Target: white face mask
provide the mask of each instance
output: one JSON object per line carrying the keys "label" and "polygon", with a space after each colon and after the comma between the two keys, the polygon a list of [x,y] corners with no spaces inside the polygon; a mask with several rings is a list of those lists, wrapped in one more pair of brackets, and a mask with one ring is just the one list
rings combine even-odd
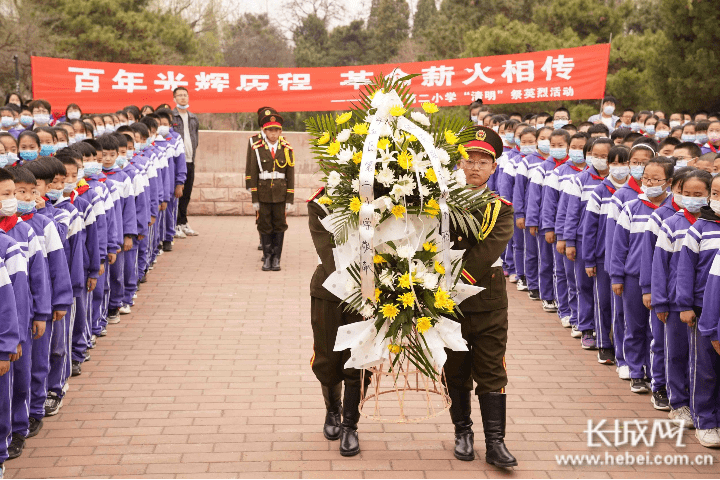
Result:
{"label": "white face mask", "polygon": [[595,168],[595,169],[599,171],[603,171],[608,169],[608,161],[606,158],[602,158],[592,157],[592,164]]}
{"label": "white face mask", "polygon": [[681,126],[681,122],[679,121],[671,120],[669,123],[669,125],[671,129],[677,127]]}
{"label": "white face mask", "polygon": [[603,112],[607,115],[611,115],[614,113],[615,109],[615,107],[613,106],[606,106],[603,108]]}
{"label": "white face mask", "polygon": [[158,131],[157,132],[161,137],[165,137],[168,135],[169,135],[170,128],[171,127],[162,125],[158,127]]}
{"label": "white face mask", "polygon": [[73,111],[68,113],[67,114],[67,118],[71,120],[80,119],[81,115],[79,111]]}
{"label": "white face mask", "polygon": [[95,132],[97,136],[104,134],[106,129],[104,125],[99,125],[98,127],[97,125]]}
{"label": "white face mask", "polygon": [[709,205],[715,214],[720,215],[720,200],[710,200]]}
{"label": "white face mask", "polygon": [[1,201],[0,212],[0,216],[4,216],[3,217],[15,215],[17,211],[17,207],[18,203],[16,198],[10,198]]}
{"label": "white face mask", "polygon": [[179,105],[181,104],[176,103],[177,108],[185,110],[188,110],[189,108],[189,103],[184,105]]}

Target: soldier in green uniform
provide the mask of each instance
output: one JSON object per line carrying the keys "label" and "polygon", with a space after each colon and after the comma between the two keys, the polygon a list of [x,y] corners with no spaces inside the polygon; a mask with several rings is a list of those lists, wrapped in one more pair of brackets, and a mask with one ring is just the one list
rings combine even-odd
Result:
{"label": "soldier in green uniform", "polygon": [[[455,455],[457,459],[469,461],[475,458],[471,415],[471,392],[474,379],[476,385],[475,392],[479,399],[486,446],[486,461],[494,466],[506,467],[517,466],[517,461],[505,446],[506,404],[505,387],[507,383],[505,357],[508,329],[508,303],[506,285],[500,256],[513,234],[513,209],[510,203],[497,196],[484,210],[473,213],[481,226],[480,238],[468,238],[462,231],[450,229],[453,248],[466,250],[463,259],[466,263],[462,273],[463,281],[486,289],[462,302],[459,307],[463,314],[460,318],[462,335],[467,342],[469,351],[465,352],[446,350],[448,357],[444,367],[449,394],[452,402],[450,412],[455,428]],[[468,184],[480,190],[487,188],[487,181],[497,168],[496,160],[503,152],[502,140],[492,129],[476,125],[476,135],[474,140],[464,146],[470,158],[461,160],[459,167],[465,172]]]}
{"label": "soldier in green uniform", "polygon": [[[327,412],[323,432],[328,441],[340,439],[339,449],[342,456],[354,456],[360,452],[357,425],[360,417],[359,406],[361,399],[361,382],[360,371],[356,369],[345,369],[344,365],[350,357],[350,350],[338,352],[333,350],[338,330],[341,326],[364,320],[359,314],[345,311],[339,299],[322,286],[328,276],[336,270],[332,251],[334,244],[332,234],[325,229],[320,220],[329,214],[328,209],[319,201],[325,189],[321,188],[308,199],[309,228],[319,259],[319,263],[312,278],[310,287],[311,301],[311,321],[314,343],[311,366],[314,373],[321,384]],[[365,380],[366,389],[371,379],[368,374]],[[344,395],[341,401],[342,385],[343,381],[345,386]]]}
{"label": "soldier in green uniform", "polygon": [[267,107],[261,113],[260,119],[261,133],[250,138],[246,161],[246,186],[250,189],[253,207],[257,213],[257,227],[260,234],[263,251],[263,271],[279,271],[284,234],[288,227],[286,220],[286,213],[294,204],[294,169],[295,159],[293,149],[285,138],[281,136],[283,119],[274,109]]}

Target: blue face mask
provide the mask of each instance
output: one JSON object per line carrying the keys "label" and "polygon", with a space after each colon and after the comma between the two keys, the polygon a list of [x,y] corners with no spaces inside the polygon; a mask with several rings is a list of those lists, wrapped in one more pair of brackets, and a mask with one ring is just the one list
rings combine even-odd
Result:
{"label": "blue face mask", "polygon": [[633,178],[637,181],[641,179],[644,172],[644,166],[642,165],[638,165],[634,166],[630,166],[630,173]]}
{"label": "blue face mask", "polygon": [[144,143],[135,142],[134,145],[135,150],[138,151],[142,150],[145,148],[146,144]]}
{"label": "blue face mask", "polygon": [[84,165],[84,174],[85,178],[92,176],[97,175],[101,172],[102,168],[101,164],[97,162],[86,162]]}
{"label": "blue face mask", "polygon": [[576,164],[580,164],[585,162],[585,159],[583,155],[583,150],[572,149],[568,152],[571,161]]}
{"label": "blue face mask", "polygon": [[12,152],[8,152],[7,154],[8,160],[8,164],[12,165],[12,164],[16,163],[19,159],[18,155],[17,154]]}
{"label": "blue face mask", "polygon": [[645,128],[646,133],[650,134],[648,135],[653,135],[655,132],[655,126],[653,125],[646,125]]}
{"label": "blue face mask", "polygon": [[40,156],[50,156],[54,154],[56,150],[54,145],[44,144],[45,145],[41,145]]}
{"label": "blue face mask", "polygon": [[687,210],[692,213],[696,213],[700,211],[702,207],[708,206],[708,198],[704,197],[693,197],[683,196],[682,199],[683,207]]}
{"label": "blue face mask", "polygon": [[28,127],[32,126],[33,122],[33,117],[28,115],[22,115],[20,118],[20,122],[24,127]]}
{"label": "blue face mask", "polygon": [[632,122],[634,123],[631,123],[630,127],[632,131],[636,131],[640,130],[640,124],[636,122]]}
{"label": "blue face mask", "polygon": [[560,129],[561,129],[567,125],[568,125],[568,121],[566,120],[554,120],[553,123],[553,127],[555,130]]}
{"label": "blue face mask", "polygon": [[38,151],[20,151],[19,154],[20,158],[25,161],[32,161],[38,158]]}
{"label": "blue face mask", "polygon": [[504,136],[506,142],[511,145],[514,144],[514,139],[515,139],[513,131],[508,133],[505,133]]}
{"label": "blue face mask", "polygon": [[567,149],[563,148],[550,148],[550,156],[551,156],[556,160],[561,160],[565,159],[568,155]]}
{"label": "blue face mask", "polygon": [[543,153],[548,154],[550,151],[550,141],[546,139],[547,140],[539,140],[537,146],[538,150]]}
{"label": "blue face mask", "polygon": [[21,215],[23,215],[29,213],[34,209],[36,205],[34,201],[31,201],[27,202],[18,200],[17,209],[17,213]]}
{"label": "blue face mask", "polygon": [[515,145],[518,145],[519,146],[521,142],[521,139],[519,137],[515,137],[514,139],[515,143]]}
{"label": "blue face mask", "polygon": [[537,152],[537,148],[533,145],[524,145],[526,146],[521,146],[520,149],[521,153],[525,155],[529,155],[533,154]]}
{"label": "blue face mask", "polygon": [[119,155],[116,160],[115,166],[122,168],[123,167],[127,164],[127,157],[125,156]]}
{"label": "blue face mask", "polygon": [[9,117],[3,116],[2,118],[1,116],[0,124],[1,124],[3,128],[8,128],[12,127],[15,123],[13,117]]}
{"label": "blue face mask", "polygon": [[4,168],[9,162],[9,159],[7,154],[0,154],[0,168]]}
{"label": "blue face mask", "polygon": [[682,134],[681,137],[682,142],[695,142],[696,137],[695,135],[687,134]]}
{"label": "blue face mask", "polygon": [[630,168],[625,165],[625,166],[610,167],[610,173],[613,178],[618,181],[621,181],[627,178],[627,177],[630,172]]}
{"label": "blue face mask", "polygon": [[656,131],[655,134],[656,139],[660,139],[660,140],[664,139],[668,137],[670,132],[669,130],[664,130],[660,131]]}
{"label": "blue face mask", "polygon": [[646,194],[648,198],[655,198],[660,196],[665,192],[665,188],[661,185],[660,186],[656,186],[646,187],[644,184],[641,188],[644,193]]}
{"label": "blue face mask", "polygon": [[56,190],[48,190],[46,193],[46,197],[53,202],[57,201],[62,195],[63,191],[58,189]]}
{"label": "blue face mask", "polygon": [[703,145],[708,142],[708,135],[706,134],[696,134],[696,140],[695,138],[696,143]]}

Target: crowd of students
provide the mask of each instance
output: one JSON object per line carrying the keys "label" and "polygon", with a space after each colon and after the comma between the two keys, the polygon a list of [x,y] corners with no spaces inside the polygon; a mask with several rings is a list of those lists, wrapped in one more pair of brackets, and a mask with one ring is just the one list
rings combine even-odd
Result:
{"label": "crowd of students", "polygon": [[514,204],[516,229],[504,257],[505,271],[519,291],[525,291],[548,312],[557,312],[560,322],[584,349],[597,350],[598,363],[615,366],[620,379],[629,380],[632,393],[651,393],[651,402],[655,409],[669,411],[670,418],[696,430],[696,437],[705,447],[720,447],[720,214],[720,114],[698,113],[694,116],[673,112],[668,123],[663,112],[625,110],[621,117],[613,116],[616,100],[610,96],[603,101],[602,113],[574,126],[566,108],[535,115],[493,115],[478,103],[470,106],[471,119],[496,130],[504,140],[505,150],[489,186]]}
{"label": "crowd of students", "polygon": [[84,115],[76,104],[68,105],[64,117],[54,119],[49,102],[35,99],[26,106],[13,103],[17,96],[0,109],[0,324],[0,479],[5,468],[4,461],[21,456],[26,440],[38,434],[45,416],[57,415],[63,404],[70,377],[81,375],[83,363],[89,361],[98,338],[108,335],[108,325],[120,323],[120,315],[130,314],[139,290],[161,254],[171,251],[176,231],[177,206],[186,174],[184,147],[180,134],[172,129],[172,114],[168,106],[138,108],[132,105],[114,114]]}

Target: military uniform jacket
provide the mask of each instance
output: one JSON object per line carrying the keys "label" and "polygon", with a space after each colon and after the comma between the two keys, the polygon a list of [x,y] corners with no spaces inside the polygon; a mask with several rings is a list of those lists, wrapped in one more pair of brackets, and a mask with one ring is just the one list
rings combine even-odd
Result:
{"label": "military uniform jacket", "polygon": [[310,293],[312,297],[338,302],[341,300],[324,288],[323,284],[328,277],[335,271],[334,255],[332,250],[335,246],[332,234],[325,229],[321,222],[330,212],[316,200],[321,196],[324,189],[319,189],[308,201],[308,207],[309,227],[311,235],[319,260],[315,273],[313,274],[310,286]]}
{"label": "military uniform jacket", "polygon": [[451,227],[451,239],[454,243],[453,249],[466,250],[463,257],[465,264],[462,274],[462,281],[486,289],[481,292],[468,298],[458,306],[463,313],[470,312],[487,312],[507,308],[508,304],[506,285],[502,265],[498,260],[512,237],[514,226],[512,205],[497,195],[495,201],[491,202],[483,211],[478,211],[473,214],[481,225],[480,239],[469,238],[460,230]]}
{"label": "military uniform jacket", "polygon": [[[294,203],[294,170],[295,158],[293,149],[283,136],[279,137],[277,150],[274,159],[269,146],[261,134],[257,134],[250,138],[247,152],[246,165],[246,187],[250,189],[253,203]],[[285,178],[270,177],[277,174],[283,174]]]}

